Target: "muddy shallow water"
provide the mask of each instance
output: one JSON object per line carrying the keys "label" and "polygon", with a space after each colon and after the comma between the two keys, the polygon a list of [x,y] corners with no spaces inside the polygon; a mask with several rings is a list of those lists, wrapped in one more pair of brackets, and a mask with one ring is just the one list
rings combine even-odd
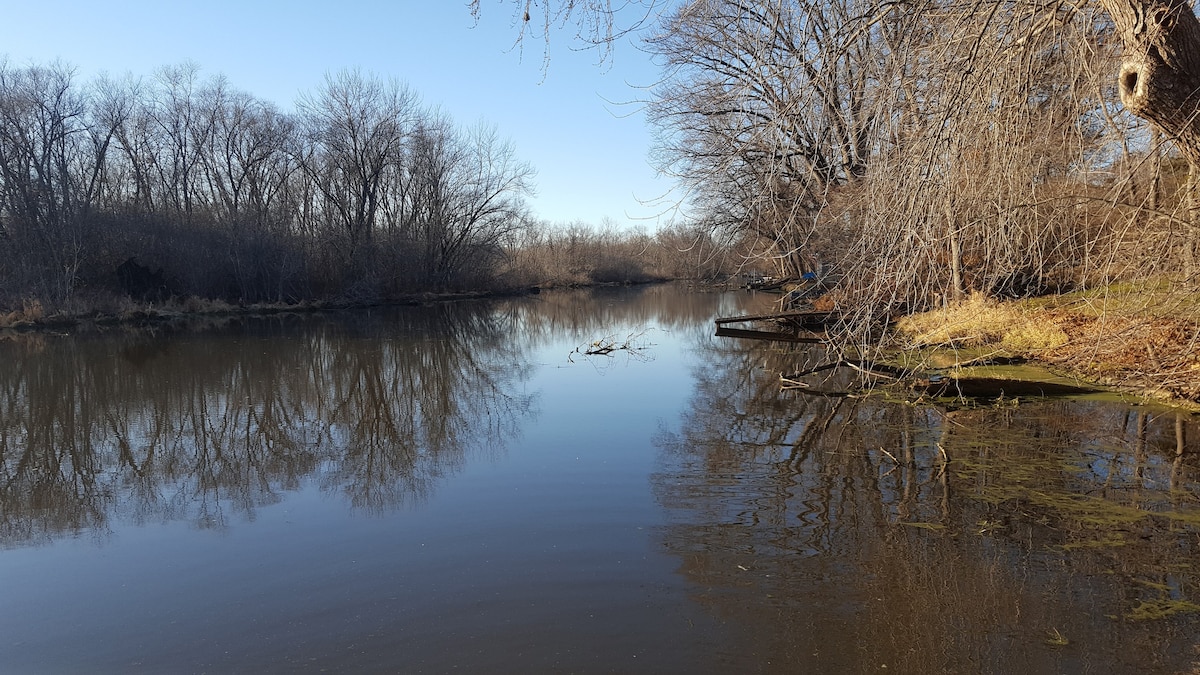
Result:
{"label": "muddy shallow water", "polygon": [[[755,311],[765,299],[747,292],[699,293],[663,286],[554,293],[518,300],[315,316],[233,320],[201,331],[22,337],[0,347],[0,672],[648,672],[1179,673],[1199,667],[1200,430],[1190,415],[1104,399],[1034,399],[945,410],[862,398],[828,398],[780,388],[778,376],[821,361],[811,346],[714,337],[712,317]],[[627,348],[589,357],[593,342]]]}

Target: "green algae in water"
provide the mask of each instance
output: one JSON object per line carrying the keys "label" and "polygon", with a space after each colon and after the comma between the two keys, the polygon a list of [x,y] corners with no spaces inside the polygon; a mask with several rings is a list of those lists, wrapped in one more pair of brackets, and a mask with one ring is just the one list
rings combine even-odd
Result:
{"label": "green algae in water", "polygon": [[1177,599],[1157,599],[1155,600],[1143,600],[1127,614],[1126,618],[1135,621],[1150,621],[1164,619],[1175,615],[1196,613],[1200,611],[1200,605],[1187,600]]}
{"label": "green algae in water", "polygon": [[1128,541],[1123,534],[1118,533],[1114,533],[1107,536],[1096,539],[1065,543],[1061,546],[1061,550],[1066,551],[1109,548],[1114,548],[1128,545]]}
{"label": "green algae in water", "polygon": [[1070,642],[1057,628],[1053,628],[1047,632],[1047,638],[1045,641],[1046,644],[1054,646],[1067,646]]}
{"label": "green algae in water", "polygon": [[[1108,530],[1132,524],[1154,515],[1171,517],[1171,513],[1155,513],[1099,497],[1081,494],[1052,484],[1051,478],[1069,476],[1083,472],[1082,467],[1066,458],[1054,457],[1022,457],[1003,460],[992,458],[984,462],[966,457],[957,459],[952,465],[956,478],[979,485],[965,493],[968,498],[993,505],[1020,503],[1054,518],[1072,521],[1086,528]],[[1093,548],[1105,545],[1119,546],[1126,544],[1122,536],[1115,533],[1098,539],[1074,543],[1077,548]],[[1200,516],[1180,514],[1180,520],[1195,518],[1200,524]]]}
{"label": "green algae in water", "polygon": [[942,524],[929,522],[899,522],[898,524],[910,527],[934,531],[942,531],[946,529],[946,526]]}
{"label": "green algae in water", "polygon": [[1143,579],[1135,579],[1134,583],[1145,587],[1164,592],[1169,592],[1171,589],[1170,585],[1164,583],[1151,581]]}
{"label": "green algae in water", "polygon": [[1175,523],[1200,528],[1200,512],[1194,511],[1187,512],[1175,511],[1168,511],[1164,512],[1158,512],[1151,514],[1165,518]]}
{"label": "green algae in water", "polygon": [[[1189,504],[1178,504],[1164,490],[1140,489],[1126,493],[1119,478],[1117,486],[1106,494],[1088,494],[1109,486],[1104,477],[1090,474],[1084,457],[1072,447],[1054,447],[1022,451],[1012,438],[998,442],[972,437],[951,447],[956,460],[947,466],[960,488],[957,494],[975,501],[1015,512],[1016,517],[1049,526],[1063,539],[1049,548],[1065,556],[1123,555],[1136,556],[1142,545],[1137,536],[1149,537],[1153,531],[1172,536],[1200,531],[1200,511]],[[1200,603],[1172,597],[1166,584],[1142,580],[1132,581],[1159,598],[1137,600],[1135,606],[1125,605],[1118,616],[1130,621],[1156,621],[1200,613]],[[1187,560],[1167,566],[1174,569],[1190,569]],[[1139,503],[1129,503],[1130,494],[1136,495]],[[1118,548],[1131,553],[1116,554]]]}

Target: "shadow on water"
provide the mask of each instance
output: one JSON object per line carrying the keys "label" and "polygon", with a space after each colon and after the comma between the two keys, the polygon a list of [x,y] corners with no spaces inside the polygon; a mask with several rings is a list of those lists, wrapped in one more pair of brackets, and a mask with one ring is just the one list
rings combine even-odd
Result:
{"label": "shadow on water", "polygon": [[[1191,672],[1200,667],[1200,596],[1196,569],[1200,530],[1200,432],[1190,416],[1094,400],[1045,400],[948,412],[866,398],[831,398],[779,391],[778,373],[804,369],[825,359],[817,347],[718,339],[700,342],[695,393],[676,433],[664,430],[656,441],[662,452],[662,466],[651,482],[670,523],[662,530],[662,545],[679,559],[679,572],[693,582],[695,600],[743,632],[741,661],[761,672],[1056,672]],[[813,389],[845,390],[847,384],[812,377]]]}

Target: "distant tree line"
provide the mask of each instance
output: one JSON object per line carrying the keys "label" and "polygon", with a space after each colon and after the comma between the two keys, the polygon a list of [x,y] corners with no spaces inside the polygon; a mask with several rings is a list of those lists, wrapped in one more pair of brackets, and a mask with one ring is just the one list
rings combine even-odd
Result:
{"label": "distant tree line", "polygon": [[570,286],[603,283],[637,283],[675,279],[721,281],[754,262],[744,255],[739,255],[736,243],[720,237],[709,228],[696,224],[672,224],[661,227],[652,235],[640,230],[622,230],[609,223],[602,223],[600,227],[579,221],[567,224],[549,225],[522,230],[511,245],[513,275],[526,285]]}
{"label": "distant tree line", "polygon": [[[300,96],[292,113],[232,87],[221,77],[202,78],[194,64],[162,68],[151,78],[100,79],[80,84],[70,67],[61,64],[17,66],[0,61],[0,309],[32,301],[54,309],[85,308],[126,296],[152,302],[174,297],[197,297],[242,303],[285,302],[317,298],[382,299],[413,291],[479,288],[511,283],[537,283],[562,277],[555,262],[543,261],[547,274],[517,270],[513,245],[542,245],[558,237],[533,219],[526,204],[536,172],[492,126],[461,127],[399,82],[347,71],[329,77],[313,92]],[[587,273],[586,277],[636,280],[629,276]],[[636,271],[645,265],[613,262],[619,268]]]}

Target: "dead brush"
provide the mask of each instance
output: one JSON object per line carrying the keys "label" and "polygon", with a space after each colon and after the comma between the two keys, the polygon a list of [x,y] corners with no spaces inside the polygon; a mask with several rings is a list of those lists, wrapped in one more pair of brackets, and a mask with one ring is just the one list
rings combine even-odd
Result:
{"label": "dead brush", "polygon": [[20,308],[6,313],[0,313],[0,327],[10,327],[24,324],[35,323],[45,318],[45,310],[40,300],[36,299],[23,299]]}

